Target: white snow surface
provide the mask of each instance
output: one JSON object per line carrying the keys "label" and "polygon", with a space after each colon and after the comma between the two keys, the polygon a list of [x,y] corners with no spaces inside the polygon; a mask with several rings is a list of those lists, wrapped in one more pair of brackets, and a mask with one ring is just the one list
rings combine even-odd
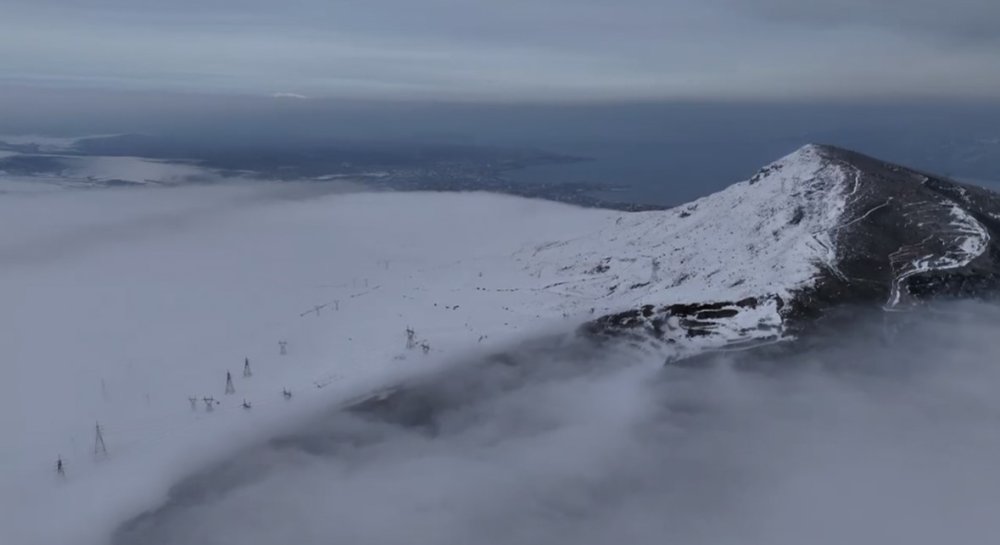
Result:
{"label": "white snow surface", "polygon": [[532,275],[556,279],[552,289],[597,308],[599,314],[626,306],[685,302],[734,301],[748,297],[774,295],[787,299],[797,290],[810,286],[823,267],[834,267],[834,235],[844,211],[850,174],[843,166],[826,160],[817,146],[806,146],[764,168],[758,176],[683,206],[663,212],[656,211],[618,215],[616,222],[570,240],[553,240],[525,251],[518,258]]}
{"label": "white snow surface", "polygon": [[960,235],[958,245],[962,254],[958,259],[960,266],[966,265],[976,258],[980,256],[987,250],[990,240],[989,232],[981,223],[957,204],[953,204],[950,211],[953,218],[952,226]]}
{"label": "white snow surface", "polygon": [[[792,338],[783,332],[784,325],[780,312],[778,301],[774,296],[760,300],[758,305],[744,308],[734,305],[728,305],[722,308],[738,312],[731,318],[713,320],[712,335],[683,338],[681,343],[657,343],[658,355],[665,355],[668,360],[676,360],[708,351],[736,351],[771,343],[784,341]],[[680,326],[680,319],[676,317],[668,319],[665,327],[674,331],[684,331]]]}

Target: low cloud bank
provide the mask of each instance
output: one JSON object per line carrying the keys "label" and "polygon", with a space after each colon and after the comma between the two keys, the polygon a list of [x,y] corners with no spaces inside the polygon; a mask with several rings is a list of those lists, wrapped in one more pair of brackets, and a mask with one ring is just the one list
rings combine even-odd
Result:
{"label": "low cloud bank", "polygon": [[1000,395],[1000,336],[994,335],[1000,308],[980,303],[954,303],[928,309],[919,315],[874,315],[850,329],[794,353],[718,356],[697,367],[661,369],[629,357],[583,355],[573,350],[528,350],[420,384],[355,411],[332,413],[176,486],[172,501],[160,510],[125,524],[116,536],[115,544],[234,543],[245,545],[282,543],[585,544],[626,543],[672,543],[705,544],[983,543],[1000,530],[995,514],[1000,506]]}

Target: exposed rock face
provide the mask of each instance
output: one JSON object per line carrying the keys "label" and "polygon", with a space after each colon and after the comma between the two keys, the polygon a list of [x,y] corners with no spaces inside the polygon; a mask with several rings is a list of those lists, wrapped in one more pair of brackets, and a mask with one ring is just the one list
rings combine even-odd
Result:
{"label": "exposed rock face", "polygon": [[702,303],[674,304],[661,306],[645,305],[640,308],[602,317],[583,326],[581,331],[593,338],[614,338],[627,340],[632,346],[640,349],[652,344],[661,351],[670,354],[671,359],[678,359],[696,354],[707,349],[740,349],[780,340],[784,334],[780,317],[783,301],[775,295],[761,298],[750,297],[739,301]]}
{"label": "exposed rock face", "polygon": [[[795,337],[832,308],[847,304],[879,306],[888,311],[907,310],[934,296],[978,296],[1000,288],[1000,195],[837,148],[810,145],[764,168],[749,180],[678,209],[633,215],[617,235],[601,234],[595,238],[619,242],[618,248],[633,248],[629,256],[606,249],[604,258],[582,265],[598,284],[612,276],[615,288],[635,293],[635,306],[597,319],[580,328],[588,337],[617,338],[661,352],[670,361],[708,350],[736,349]],[[645,260],[656,262],[655,273],[644,282],[629,282],[627,266]],[[599,248],[608,246],[589,240],[586,244]]]}
{"label": "exposed rock face", "polygon": [[996,287],[1000,263],[995,242],[1000,224],[1000,195],[984,189],[965,185],[876,160],[859,154],[834,148],[823,148],[825,157],[849,166],[854,172],[837,238],[837,260],[814,290],[832,304],[842,299],[864,302],[880,302],[888,310],[901,310],[912,306],[925,298],[937,295],[975,295]]}

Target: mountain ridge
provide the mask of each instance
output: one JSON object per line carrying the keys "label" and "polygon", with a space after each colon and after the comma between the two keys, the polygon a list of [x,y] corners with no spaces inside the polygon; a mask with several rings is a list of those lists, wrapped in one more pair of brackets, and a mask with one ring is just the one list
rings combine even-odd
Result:
{"label": "mountain ridge", "polygon": [[[673,361],[707,350],[728,350],[796,338],[828,311],[847,304],[877,306],[886,311],[908,310],[933,297],[979,295],[1000,288],[1000,252],[995,243],[1000,232],[1000,195],[833,146],[809,144],[766,166],[749,179],[670,211],[635,214],[617,221],[618,232],[591,237],[578,254],[588,263],[601,251],[607,253],[590,272],[600,271],[599,278],[580,278],[581,267],[569,268],[577,276],[568,283],[617,291],[623,287],[636,295],[623,297],[632,307],[605,314],[581,326],[589,337],[625,339],[630,344],[657,351]],[[645,281],[635,281],[634,264],[649,258],[653,271]],[[626,248],[636,249],[630,256],[621,252],[621,238]]]}

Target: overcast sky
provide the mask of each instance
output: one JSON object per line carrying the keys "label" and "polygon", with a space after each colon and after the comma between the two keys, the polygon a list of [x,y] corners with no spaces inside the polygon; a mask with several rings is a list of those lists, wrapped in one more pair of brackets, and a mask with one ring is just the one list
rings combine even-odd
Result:
{"label": "overcast sky", "polygon": [[0,19],[0,82],[37,85],[330,96],[488,100],[753,99],[882,98],[887,97],[1000,98],[1000,1],[988,0],[507,0],[5,0]]}

